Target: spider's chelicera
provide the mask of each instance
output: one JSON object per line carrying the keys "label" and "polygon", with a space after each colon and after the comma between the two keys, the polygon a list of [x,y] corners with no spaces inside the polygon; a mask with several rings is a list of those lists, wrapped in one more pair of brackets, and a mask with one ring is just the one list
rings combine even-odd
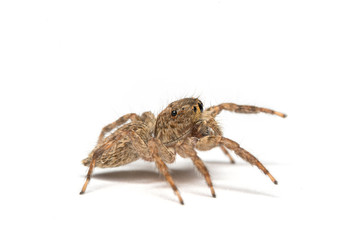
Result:
{"label": "spider's chelicera", "polygon": [[[204,163],[197,154],[196,150],[206,151],[219,146],[225,154],[230,158],[231,164],[235,162],[227,150],[232,150],[239,156],[250,164],[255,165],[269,177],[274,184],[278,184],[276,180],[264,166],[254,156],[244,149],[236,142],[223,136],[219,126],[215,118],[222,110],[226,110],[238,113],[257,113],[262,112],[276,115],[285,118],[285,114],[265,108],[245,105],[239,105],[232,103],[225,103],[215,106],[210,107],[205,110],[203,108],[203,104],[198,98],[184,98],[168,105],[156,118],[151,112],[145,112],[140,116],[134,113],[127,114],[121,117],[116,121],[104,127],[100,135],[96,146],[86,159],[81,162],[86,166],[89,166],[86,180],[80,194],[84,193],[90,180],[94,167],[107,168],[116,167],[124,165],[139,159],[155,162],[159,171],[165,178],[170,185],[177,196],[182,205],[184,202],[168,170],[167,163],[173,163],[177,154],[184,158],[190,158],[198,170],[204,177],[211,191],[212,197],[216,196],[209,173]],[[104,136],[116,128],[116,130],[108,136]],[[130,123],[124,124],[130,119]]]}

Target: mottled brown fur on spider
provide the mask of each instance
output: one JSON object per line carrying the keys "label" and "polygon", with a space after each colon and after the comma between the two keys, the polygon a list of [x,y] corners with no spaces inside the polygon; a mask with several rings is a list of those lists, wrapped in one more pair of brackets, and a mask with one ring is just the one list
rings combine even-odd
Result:
{"label": "mottled brown fur on spider", "polygon": [[[239,105],[232,103],[225,103],[210,107],[204,110],[202,102],[196,98],[184,98],[171,103],[156,117],[150,112],[146,112],[139,116],[134,113],[126,114],[114,122],[104,127],[99,137],[97,144],[87,158],[82,161],[85,166],[89,166],[86,180],[80,194],[85,192],[93,171],[94,167],[106,168],[117,167],[130,163],[139,159],[154,162],[159,171],[170,185],[182,205],[184,203],[166,164],[173,163],[177,154],[184,158],[190,158],[198,170],[204,177],[213,197],[216,196],[212,182],[208,171],[204,163],[197,154],[196,150],[206,151],[219,146],[229,158],[231,163],[235,162],[227,150],[230,150],[247,162],[258,167],[261,171],[269,177],[274,184],[278,184],[276,180],[257,158],[244,149],[236,142],[223,136],[215,117],[223,110],[239,113],[264,113],[273,114],[285,118],[285,114],[265,108],[245,105]],[[132,122],[126,124],[129,119]]]}

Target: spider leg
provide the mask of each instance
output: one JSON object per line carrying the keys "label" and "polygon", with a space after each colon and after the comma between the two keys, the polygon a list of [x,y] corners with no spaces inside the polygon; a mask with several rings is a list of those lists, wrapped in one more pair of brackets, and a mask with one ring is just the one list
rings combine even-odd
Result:
{"label": "spider leg", "polygon": [[176,148],[178,154],[183,157],[185,158],[189,157],[191,159],[198,170],[204,177],[211,191],[212,196],[216,198],[216,196],[209,172],[204,163],[199,157],[196,152],[194,148],[195,146],[192,144],[188,142],[184,142],[184,143]]}
{"label": "spider leg", "polygon": [[130,113],[121,117],[112,123],[109,124],[104,127],[101,132],[99,136],[97,144],[101,144],[103,142],[104,138],[104,137],[107,133],[120,126],[126,122],[130,119],[133,121],[137,120],[141,120],[140,116],[134,113]]}
{"label": "spider leg", "polygon": [[223,145],[220,145],[220,147],[223,152],[227,157],[228,155],[228,159],[229,158],[231,163],[234,164],[235,164],[235,160],[233,158],[227,150]]}
{"label": "spider leg", "polygon": [[215,147],[220,145],[224,145],[227,148],[234,151],[236,154],[246,161],[252,165],[255,165],[269,177],[274,184],[278,183],[276,180],[270,173],[263,165],[260,161],[247,151],[245,149],[241,148],[239,144],[236,142],[227,138],[220,136],[207,136],[202,138],[196,143],[196,147],[198,150],[205,151],[209,150]]}
{"label": "spider leg", "polygon": [[[137,155],[145,160],[151,161],[155,161],[156,165],[159,170],[165,177],[178,197],[181,204],[184,204],[180,194],[171,176],[168,171],[168,169],[164,162],[174,162],[175,158],[175,154],[170,151],[157,139],[150,139],[147,145],[143,140],[135,131],[124,131],[119,135],[117,139],[113,140],[108,140],[100,145],[94,152],[91,157],[88,171],[86,180],[80,193],[81,194],[85,193],[88,184],[91,178],[92,173],[98,159],[102,157],[103,154],[107,154],[107,150],[108,150],[121,139],[125,136],[129,137],[131,141],[133,147],[132,151],[136,151]],[[126,161],[126,159],[123,160]]]}
{"label": "spider leg", "polygon": [[[131,140],[132,144],[137,151],[140,157],[146,160],[150,161],[154,161],[154,160],[151,153],[150,153],[148,144],[145,143],[140,136],[133,131],[129,131],[128,133]],[[158,154],[161,159],[166,163],[173,163],[175,160],[175,154],[170,151],[166,146],[156,139],[152,139],[151,141],[155,141],[156,142],[156,146],[158,149]]]}
{"label": "spider leg", "polygon": [[175,184],[173,179],[170,174],[166,165],[164,162],[171,163],[175,161],[175,154],[171,153],[158,139],[150,139],[147,144],[142,140],[140,136],[133,131],[129,131],[129,135],[131,140],[134,147],[137,151],[140,157],[146,160],[151,161],[155,161],[156,166],[160,172],[165,178],[172,188],[174,192],[177,196],[180,202],[183,206],[184,202]]}
{"label": "spider leg", "polygon": [[149,152],[150,152],[152,157],[155,162],[158,169],[162,175],[164,175],[165,178],[172,188],[174,192],[177,196],[181,205],[185,204],[179,192],[177,187],[176,187],[175,183],[168,170],[168,168],[162,159],[160,158],[159,147],[161,143],[158,139],[152,139],[148,142]]}
{"label": "spider leg", "polygon": [[209,114],[213,117],[214,117],[218,115],[222,110],[227,110],[232,112],[241,113],[248,113],[246,114],[255,113],[259,113],[261,112],[265,113],[272,114],[285,118],[286,114],[281,113],[270,109],[259,107],[247,105],[239,105],[232,103],[224,103],[219,105],[210,107],[204,111],[211,113]]}
{"label": "spider leg", "polygon": [[[215,120],[214,118],[211,118],[207,120],[202,123],[209,127],[214,131],[215,135],[219,135],[222,136],[223,134],[218,124]],[[234,164],[235,162],[235,161],[227,150],[223,145],[220,145],[220,147],[224,154],[229,158],[231,163]]]}
{"label": "spider leg", "polygon": [[96,160],[108,149],[112,146],[112,142],[107,142],[109,143],[105,144],[101,147],[96,150],[93,154],[90,162],[89,169],[87,175],[86,180],[84,184],[80,193],[80,194],[84,194],[86,190],[88,184],[91,178],[92,173],[95,166]]}

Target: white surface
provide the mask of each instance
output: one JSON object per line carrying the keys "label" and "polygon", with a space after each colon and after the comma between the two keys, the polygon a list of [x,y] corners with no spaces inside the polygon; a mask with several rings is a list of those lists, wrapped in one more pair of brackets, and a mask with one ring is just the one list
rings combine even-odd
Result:
{"label": "white surface", "polygon": [[[0,239],[187,239],[191,237],[205,239],[310,239],[329,238],[358,239],[359,207],[359,90],[360,64],[359,5],[357,1],[198,1],[87,1],[1,1],[0,6],[0,80],[1,122],[0,126],[1,156]],[[181,206],[169,186],[158,174],[153,164],[140,161],[122,168],[96,171],[85,195],[79,195],[87,169],[79,163],[91,150],[102,127],[125,113],[151,110],[158,114],[169,102],[185,96],[199,96],[207,106],[225,102],[263,106],[287,113],[289,117],[285,119],[264,114],[250,115],[223,113],[219,116],[226,136],[237,141],[262,161],[279,182],[277,187],[257,169],[236,158],[237,164],[232,166],[219,149],[198,153],[209,168],[218,198],[213,199],[205,182],[188,160],[179,158],[170,168],[186,204]]]}

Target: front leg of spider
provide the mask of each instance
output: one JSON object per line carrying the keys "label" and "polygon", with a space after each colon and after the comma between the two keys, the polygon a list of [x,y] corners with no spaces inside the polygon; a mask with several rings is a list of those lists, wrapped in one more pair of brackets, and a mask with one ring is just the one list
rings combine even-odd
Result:
{"label": "front leg of spider", "polygon": [[265,174],[269,177],[274,184],[278,184],[277,180],[276,180],[264,166],[260,161],[247,151],[245,149],[241,148],[239,144],[236,142],[227,138],[220,136],[207,136],[200,139],[199,140],[196,144],[196,149],[203,151],[206,151],[218,146],[223,145],[227,148],[234,151],[234,152],[244,160],[251,164],[251,165],[255,165]]}
{"label": "front leg of spider", "polygon": [[275,111],[274,110],[261,107],[259,107],[248,105],[240,105],[232,103],[223,103],[218,105],[210,107],[204,111],[209,113],[214,117],[219,114],[222,110],[225,110],[238,113],[253,114],[262,112],[263,113],[271,114],[279,116],[284,118],[288,116],[287,115],[283,113]]}

